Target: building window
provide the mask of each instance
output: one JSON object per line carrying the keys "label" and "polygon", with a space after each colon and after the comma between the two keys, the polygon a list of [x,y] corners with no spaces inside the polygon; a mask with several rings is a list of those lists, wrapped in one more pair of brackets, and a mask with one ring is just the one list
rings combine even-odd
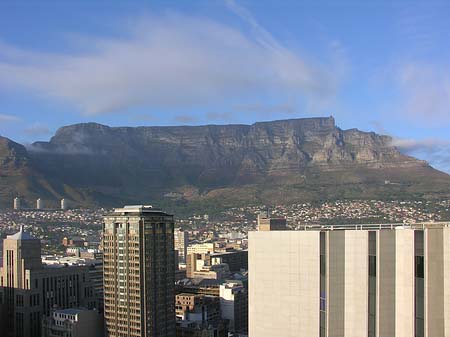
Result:
{"label": "building window", "polygon": [[23,296],[21,295],[16,295],[16,303],[17,307],[23,307],[24,305]]}
{"label": "building window", "polygon": [[377,270],[376,241],[376,237],[377,233],[374,231],[369,231],[369,243],[368,268],[368,337],[376,337],[376,315],[377,277]]}
{"label": "building window", "polygon": [[326,337],[326,232],[320,232],[320,324],[320,337]]}
{"label": "building window", "polygon": [[417,230],[414,233],[415,266],[415,309],[415,337],[425,337],[424,316],[424,283],[425,279],[424,256],[424,232]]}

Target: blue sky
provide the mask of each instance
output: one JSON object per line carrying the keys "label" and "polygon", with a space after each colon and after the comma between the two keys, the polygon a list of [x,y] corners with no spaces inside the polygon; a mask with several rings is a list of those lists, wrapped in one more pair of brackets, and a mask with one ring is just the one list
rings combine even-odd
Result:
{"label": "blue sky", "polygon": [[213,0],[205,1],[33,1],[3,0],[0,4],[0,134],[22,143],[49,139],[61,125],[92,121],[114,126],[250,123],[266,120],[333,115],[341,128],[355,128],[392,135],[401,151],[415,155],[446,171],[450,170],[450,1],[268,1]]}

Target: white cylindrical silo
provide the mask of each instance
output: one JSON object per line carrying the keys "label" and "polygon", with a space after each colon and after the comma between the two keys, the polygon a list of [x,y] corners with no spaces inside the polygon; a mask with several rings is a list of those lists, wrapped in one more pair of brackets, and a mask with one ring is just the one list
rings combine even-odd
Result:
{"label": "white cylindrical silo", "polygon": [[43,200],[40,198],[38,198],[36,202],[36,209],[40,210],[43,209],[44,205]]}
{"label": "white cylindrical silo", "polygon": [[21,201],[19,197],[15,197],[17,198],[14,198],[14,209],[16,210],[20,210],[21,208]]}

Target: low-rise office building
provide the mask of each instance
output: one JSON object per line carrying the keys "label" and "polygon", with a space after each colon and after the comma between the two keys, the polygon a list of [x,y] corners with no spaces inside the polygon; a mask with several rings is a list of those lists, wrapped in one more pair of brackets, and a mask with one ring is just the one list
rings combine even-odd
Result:
{"label": "low-rise office building", "polygon": [[212,264],[211,254],[188,254],[187,262],[186,267],[186,276],[189,278],[219,279],[226,279],[230,274],[230,270],[228,264],[222,263]]}
{"label": "low-rise office building", "polygon": [[103,317],[97,310],[77,309],[62,309],[60,310],[56,310],[52,312],[51,316],[44,318],[42,322],[42,337],[104,337]]}
{"label": "low-rise office building", "polygon": [[177,336],[182,337],[199,337],[208,336],[226,337],[228,333],[226,322],[221,317],[221,307],[219,297],[210,296],[185,293],[179,293],[176,297]]}
{"label": "low-rise office building", "polygon": [[238,272],[242,270],[248,270],[248,250],[232,250],[224,252],[218,253],[213,253],[210,255],[211,265],[220,264],[228,264],[230,272]]}
{"label": "low-rise office building", "polygon": [[228,281],[220,285],[220,296],[221,318],[229,321],[229,332],[247,333],[248,329],[248,293],[241,281]]}

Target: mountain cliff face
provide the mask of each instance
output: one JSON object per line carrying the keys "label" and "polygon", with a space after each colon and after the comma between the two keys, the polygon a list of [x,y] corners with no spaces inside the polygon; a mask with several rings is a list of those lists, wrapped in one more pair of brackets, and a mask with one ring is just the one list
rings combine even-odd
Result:
{"label": "mountain cliff face", "polygon": [[24,198],[23,203],[25,207],[34,207],[36,199],[40,197],[55,202],[66,195],[70,195],[74,196],[76,200],[89,200],[88,196],[84,196],[71,187],[66,185],[63,181],[49,177],[38,170],[29,152],[23,145],[14,142],[4,137],[0,137],[0,208],[8,208],[12,207],[14,197],[19,196]]}
{"label": "mountain cliff face", "polygon": [[0,167],[5,174],[7,170],[8,171],[20,170],[26,166],[28,161],[28,155],[27,151],[25,147],[6,138],[0,136]]}
{"label": "mountain cliff face", "polygon": [[47,185],[42,176],[33,169],[31,159],[25,147],[6,138],[0,137],[0,206],[11,207],[13,198],[18,195],[36,196],[41,194],[51,198],[47,190],[51,190],[51,186],[47,189],[44,185]]}
{"label": "mountain cliff face", "polygon": [[[335,126],[334,118],[330,117],[287,120],[257,123],[250,125],[222,125],[163,127],[110,127],[93,123],[73,125],[61,128],[49,142],[38,142],[33,144],[25,155],[31,163],[34,170],[48,179],[57,195],[72,194],[64,196],[79,203],[120,204],[127,202],[185,202],[220,203],[224,206],[239,203],[252,203],[259,202],[272,203],[319,199],[373,197],[392,197],[414,193],[414,197],[443,192],[450,183],[450,176],[432,169],[427,163],[402,154],[392,146],[390,137],[354,130],[342,130]],[[435,185],[441,186],[438,190],[434,190]]]}
{"label": "mountain cliff face", "polygon": [[10,203],[12,206],[12,197],[14,194],[14,190],[25,182],[25,178],[29,172],[29,166],[28,168],[29,159],[27,151],[23,146],[3,137],[0,137],[0,199],[4,199],[11,198]]}

